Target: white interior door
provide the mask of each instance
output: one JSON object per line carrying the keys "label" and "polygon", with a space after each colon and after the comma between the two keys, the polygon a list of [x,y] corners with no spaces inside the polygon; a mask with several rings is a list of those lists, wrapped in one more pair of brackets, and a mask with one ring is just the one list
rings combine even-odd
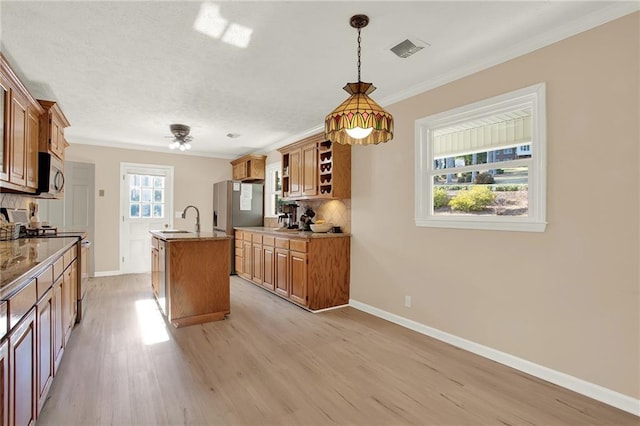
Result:
{"label": "white interior door", "polygon": [[120,256],[121,262],[120,269],[121,273],[138,273],[149,272],[151,268],[151,236],[148,231],[155,229],[162,229],[166,226],[172,227],[173,195],[173,166],[167,166],[121,163],[121,197]]}
{"label": "white interior door", "polygon": [[[65,188],[63,200],[38,200],[40,220],[49,222],[51,226],[69,230],[80,229],[87,230],[88,240],[94,243],[93,248],[97,247],[94,240],[95,231],[94,227],[95,217],[95,165],[90,163],[65,161]],[[89,270],[90,276],[94,276],[94,248],[90,252],[90,266]]]}

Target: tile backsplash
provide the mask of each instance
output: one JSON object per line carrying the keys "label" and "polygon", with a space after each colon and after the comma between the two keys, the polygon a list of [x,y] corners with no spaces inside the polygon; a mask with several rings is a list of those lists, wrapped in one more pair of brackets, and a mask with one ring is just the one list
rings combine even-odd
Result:
{"label": "tile backsplash", "polygon": [[[342,200],[300,200],[296,202],[300,206],[297,210],[297,215],[298,219],[304,213],[307,208],[311,208],[315,212],[314,223],[319,219],[323,219],[334,224],[334,226],[340,226],[343,232],[350,233],[351,227],[351,206],[350,199]],[[264,227],[278,227],[277,218],[264,218]]]}
{"label": "tile backsplash", "polygon": [[0,206],[9,209],[28,209],[29,204],[32,200],[32,198],[28,196],[8,193],[0,193]]}

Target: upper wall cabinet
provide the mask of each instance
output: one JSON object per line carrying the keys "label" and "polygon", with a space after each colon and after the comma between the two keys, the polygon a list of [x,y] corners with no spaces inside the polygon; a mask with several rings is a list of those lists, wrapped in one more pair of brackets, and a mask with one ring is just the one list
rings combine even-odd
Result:
{"label": "upper wall cabinet", "polygon": [[39,100],[39,102],[46,112],[40,118],[40,125],[41,129],[40,136],[40,143],[39,150],[42,152],[49,152],[64,161],[64,150],[68,144],[64,136],[64,129],[70,125],[67,119],[57,103],[51,101]]}
{"label": "upper wall cabinet", "polygon": [[40,130],[39,117],[45,112],[42,108],[29,93],[17,77],[3,56],[0,53],[0,132],[1,136],[0,163],[0,192],[11,192],[35,193],[37,189],[38,177],[38,141]]}
{"label": "upper wall cabinet", "polygon": [[279,149],[282,155],[282,197],[288,200],[311,199],[345,199],[351,197],[351,145],[335,144],[326,140],[323,133],[303,139],[303,140]]}
{"label": "upper wall cabinet", "polygon": [[253,182],[264,181],[265,177],[265,171],[266,155],[259,155],[249,154],[251,155],[246,155],[235,160],[231,161],[232,167],[232,176],[233,180],[238,180],[248,182]]}

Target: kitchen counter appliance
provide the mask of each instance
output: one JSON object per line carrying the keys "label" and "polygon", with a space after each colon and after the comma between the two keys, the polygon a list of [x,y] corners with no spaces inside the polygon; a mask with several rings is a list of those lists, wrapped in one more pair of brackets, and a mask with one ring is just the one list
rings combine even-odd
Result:
{"label": "kitchen counter appliance", "polygon": [[[214,184],[213,189],[213,227],[214,231],[221,231],[232,237],[231,248],[235,248],[234,233],[234,228],[241,226],[246,227],[263,226],[263,184],[259,183],[244,183],[237,181],[228,181],[219,182]],[[235,254],[234,250],[230,250],[230,274],[235,274]]]}

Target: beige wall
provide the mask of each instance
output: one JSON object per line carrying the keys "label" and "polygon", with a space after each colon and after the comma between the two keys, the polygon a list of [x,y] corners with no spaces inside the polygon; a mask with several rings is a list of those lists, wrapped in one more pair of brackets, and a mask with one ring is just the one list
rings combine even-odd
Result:
{"label": "beige wall", "polygon": [[[213,183],[231,178],[231,166],[228,160],[185,155],[175,152],[159,153],[75,144],[70,140],[71,145],[66,151],[66,160],[90,163],[95,163],[96,200],[95,211],[95,223],[96,231],[94,241],[96,273],[119,271],[119,221],[120,163],[124,162],[174,166],[174,211],[181,210],[189,204],[195,205],[200,210],[202,231],[212,231],[213,192]],[[185,219],[173,219],[175,228],[191,229],[194,225],[193,211]],[[97,194],[102,189],[106,192],[102,198]]]}
{"label": "beige wall", "polygon": [[[639,214],[639,30],[640,17],[637,13],[388,107],[396,121],[395,139],[384,145],[353,148],[352,199],[352,267],[351,298],[378,308],[639,399],[640,395]],[[414,223],[414,169],[406,166],[414,162],[414,123],[416,119],[540,82],[547,82],[548,155],[548,227],[545,233],[481,231],[416,227]],[[405,294],[413,297],[413,308],[403,307]]]}

